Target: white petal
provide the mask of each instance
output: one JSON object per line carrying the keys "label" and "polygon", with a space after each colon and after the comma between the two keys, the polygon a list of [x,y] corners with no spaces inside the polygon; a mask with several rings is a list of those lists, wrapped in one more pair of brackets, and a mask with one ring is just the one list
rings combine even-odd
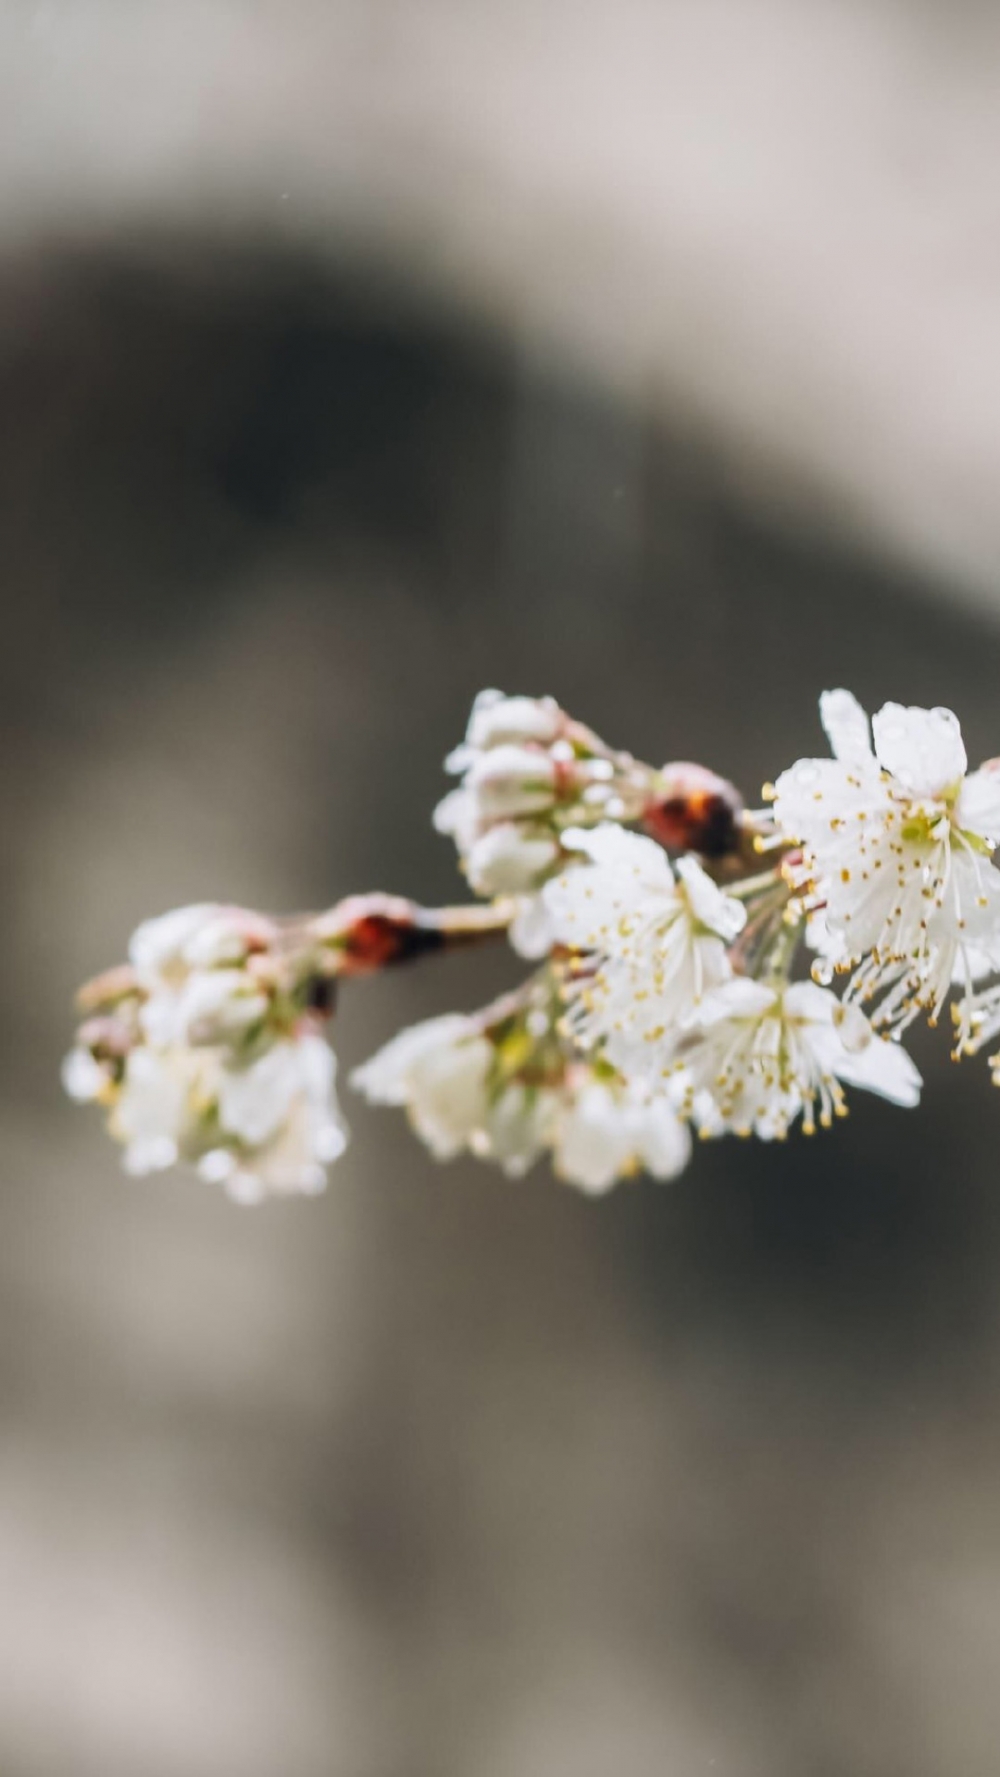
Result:
{"label": "white petal", "polygon": [[338,1109],[336,1117],[332,1116],[318,1123],[314,1134],[313,1147],[318,1162],[327,1165],[339,1158],[347,1148],[350,1139],[348,1127]]}
{"label": "white petal", "polygon": [[179,1151],[177,1142],[168,1136],[162,1135],[140,1136],[128,1143],[124,1151],[122,1163],[125,1171],[133,1176],[143,1176],[153,1172],[167,1170],[177,1163]]}
{"label": "white petal", "polygon": [[468,880],[476,893],[489,896],[518,892],[531,888],[559,857],[559,845],[548,835],[536,835],[529,826],[512,821],[493,826],[469,848],[465,863]]}
{"label": "white petal", "polygon": [[483,1156],[496,1159],[510,1176],[521,1176],[536,1161],[548,1139],[557,1102],[551,1093],[515,1085],[508,1088],[490,1109],[485,1128],[480,1133],[480,1140],[473,1140],[473,1150]]}
{"label": "white petal", "polygon": [[671,888],[674,880],[670,861],[665,851],[653,840],[646,836],[632,832],[613,822],[605,822],[594,828],[570,828],[562,836],[563,845],[568,850],[581,852],[596,865],[629,871],[646,886],[658,888]]}
{"label": "white petal", "polygon": [[465,788],[459,787],[446,794],[434,809],[432,818],[435,831],[453,838],[461,851],[467,850],[475,838],[478,823],[475,800]]}
{"label": "white petal", "polygon": [[965,773],[967,758],[958,720],[952,711],[939,707],[928,709],[887,703],[872,720],[875,748],[880,765],[915,795],[933,798],[958,787]]}
{"label": "white petal", "polygon": [[508,931],[508,937],[512,947],[517,954],[529,960],[536,960],[547,955],[556,941],[556,930],[548,905],[542,894],[524,897]]}
{"label": "white petal", "polygon": [[200,1178],[209,1183],[226,1183],[237,1169],[238,1163],[233,1153],[228,1150],[219,1148],[211,1150],[205,1153],[198,1162],[196,1170]]}
{"label": "white petal", "polygon": [[352,1075],[352,1084],[373,1103],[405,1105],[417,1132],[437,1158],[450,1158],[467,1146],[474,1132],[482,1126],[487,1110],[486,1081],[493,1057],[493,1047],[463,1014],[451,1014],[422,1022],[402,1032]]}
{"label": "white petal", "polygon": [[467,782],[469,787],[476,790],[482,806],[519,792],[525,795],[543,795],[548,802],[556,775],[556,766],[549,753],[540,749],[509,742],[478,755],[468,773]]}
{"label": "white petal", "polygon": [[835,758],[850,764],[860,763],[873,758],[869,718],[857,699],[846,689],[836,689],[823,692],[820,699],[820,717]]}
{"label": "white petal", "polygon": [[[113,1115],[113,1129],[134,1149],[146,1143],[161,1144],[156,1152],[165,1153],[167,1144],[172,1144],[175,1157],[187,1119],[189,1094],[197,1072],[191,1057],[184,1053],[162,1056],[144,1048],[132,1050],[127,1060],[122,1090]],[[162,1158],[156,1163],[163,1166],[172,1164],[172,1160]]]}
{"label": "white petal", "polygon": [[1000,871],[989,861],[957,847],[952,847],[950,875],[943,892],[943,905],[932,914],[930,929],[931,937],[952,937],[971,943],[973,947],[995,953],[1000,945]]}
{"label": "white petal", "polygon": [[852,766],[843,761],[805,758],[781,773],[776,781],[773,816],[789,839],[809,842],[825,853],[835,830],[831,822],[855,817],[860,810],[869,811],[889,802],[888,789],[881,781],[878,767],[874,759]]}
{"label": "white petal", "polygon": [[856,1005],[840,1002],[833,1016],[833,1023],[844,1049],[851,1055],[861,1055],[875,1039],[869,1021]]}
{"label": "white petal", "polygon": [[669,1102],[664,1097],[652,1101],[643,1113],[639,1149],[639,1155],[647,1171],[656,1179],[665,1180],[675,1178],[684,1168],[690,1159],[692,1143],[689,1127],[678,1118]]}
{"label": "white petal", "polygon": [[831,930],[825,909],[817,909],[809,913],[806,924],[805,939],[807,946],[816,953],[819,958],[832,966],[844,958],[844,941],[842,935]]}
{"label": "white petal", "polygon": [[219,1042],[238,1035],[263,1017],[268,1007],[267,997],[257,991],[251,978],[242,970],[221,968],[196,972],[190,976],[179,991],[161,990],[152,994],[140,1011],[140,1022],[147,1039],[153,1046],[164,1047],[174,1043],[189,1042],[196,1044]]}
{"label": "white petal", "polygon": [[732,896],[725,894],[693,857],[684,856],[677,861],[676,870],[685,887],[690,908],[698,922],[730,943],[742,929],[746,920],[745,907]]}
{"label": "white petal", "polygon": [[837,1063],[836,1070],[838,1076],[844,1083],[871,1091],[904,1108],[914,1108],[919,1102],[922,1083],[921,1075],[910,1057],[897,1042],[876,1037],[861,1054],[845,1054]]}
{"label": "white petal", "polygon": [[232,1201],[244,1206],[252,1206],[260,1203],[264,1200],[265,1192],[261,1179],[253,1172],[242,1167],[238,1167],[229,1173],[223,1182],[226,1193]]}
{"label": "white petal", "polygon": [[373,1104],[398,1105],[406,1103],[414,1069],[435,1054],[448,1049],[473,1032],[470,1021],[463,1014],[446,1014],[406,1028],[384,1046],[367,1062],[352,1072],[349,1083]]}
{"label": "white petal", "polygon": [[758,1020],[776,1005],[779,997],[775,990],[742,976],[736,976],[729,981],[705,994],[698,1007],[697,1027],[708,1029],[725,1020]]}
{"label": "white petal", "polygon": [[334,1091],[337,1072],[337,1057],[325,1039],[318,1035],[305,1035],[297,1037],[295,1043],[298,1059],[299,1076],[304,1094],[314,1105],[327,1107]]}
{"label": "white petal", "polygon": [[193,968],[209,968],[242,961],[247,954],[248,942],[252,937],[269,935],[267,923],[259,917],[239,909],[231,910],[220,907],[213,918],[207,920],[191,933],[183,948],[184,960]]}
{"label": "white petal", "polygon": [[962,945],[956,957],[952,975],[953,985],[964,987],[971,983],[976,984],[980,983],[1000,969],[1000,961],[988,951],[973,945]]}
{"label": "white petal", "polygon": [[148,1044],[157,1049],[167,1049],[184,1041],[185,1023],[182,1010],[181,994],[173,988],[160,987],[152,992],[139,1011],[138,1018],[141,1029]]}
{"label": "white petal", "polygon": [[[249,1158],[242,1160],[237,1170],[226,1182],[230,1194],[239,1194],[241,1201],[253,1201],[261,1194],[318,1194],[326,1185],[325,1159],[336,1159],[346,1145],[345,1133],[333,1153],[320,1150],[319,1139],[327,1126],[318,1117],[314,1108],[300,1101],[272,1141]],[[252,1179],[253,1183],[248,1192],[247,1186]]]}
{"label": "white petal", "polygon": [[468,745],[477,749],[490,748],[508,742],[532,742],[546,746],[555,739],[561,726],[561,711],[551,698],[536,699],[525,696],[507,696],[494,692],[484,692],[477,697],[470,720],[467,736]]}
{"label": "white petal", "polygon": [[89,1050],[77,1047],[70,1051],[62,1064],[61,1077],[64,1090],[77,1103],[91,1102],[99,1097],[107,1083],[107,1072],[96,1060]]}
{"label": "white petal", "polygon": [[438,1159],[449,1159],[468,1146],[487,1116],[487,1079],[493,1056],[492,1045],[483,1037],[475,1036],[453,1045],[449,1050],[427,1058],[413,1071],[407,1105],[411,1121],[418,1134]]}
{"label": "white petal", "polygon": [[984,839],[993,847],[1000,842],[1000,760],[991,760],[965,779],[957,804],[956,819],[959,827]]}
{"label": "white petal", "polygon": [[184,947],[202,927],[215,920],[219,910],[215,904],[194,904],[142,922],[133,933],[129,946],[129,957],[140,983],[145,986],[154,986],[165,971],[182,959]]}
{"label": "white petal", "polygon": [[219,1116],[222,1127],[251,1147],[260,1145],[274,1135],[288,1115],[296,1096],[303,1088],[299,1062],[294,1042],[277,1043],[258,1060],[246,1068],[225,1068],[219,1087]]}
{"label": "white petal", "polygon": [[593,1193],[603,1192],[611,1186],[633,1155],[634,1147],[626,1107],[617,1102],[609,1087],[594,1083],[577,1094],[561,1120],[554,1155],[556,1170],[560,1176],[584,1190]]}
{"label": "white petal", "polygon": [[818,1024],[832,1025],[842,1005],[834,993],[810,980],[793,982],[785,991],[783,999],[787,1016]]}

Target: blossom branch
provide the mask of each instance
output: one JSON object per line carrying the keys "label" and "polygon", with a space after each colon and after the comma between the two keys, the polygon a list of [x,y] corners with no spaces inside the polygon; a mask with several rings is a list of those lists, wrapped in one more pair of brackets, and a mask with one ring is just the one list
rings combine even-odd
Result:
{"label": "blossom branch", "polygon": [[[126,963],[88,982],[77,998],[84,1019],[63,1073],[69,1093],[102,1106],[130,1171],[147,1172],[185,1161],[241,1199],[319,1188],[348,1137],[334,1089],[335,1061],[326,1041],[338,985],[427,955],[503,939],[535,966],[523,983],[480,1012],[447,1014],[402,1032],[353,1077],[368,1102],[403,1106],[420,1138],[442,1159],[466,1149],[518,1174],[547,1151],[558,1175],[595,1192],[640,1169],[669,1179],[687,1162],[692,1134],[783,1137],[797,1121],[807,1134],[846,1112],[846,1088],[863,1087],[902,1107],[918,1102],[921,1079],[897,1038],[921,1012],[934,1024],[952,993],[956,1054],[974,1053],[1000,1032],[1000,875],[991,858],[1000,830],[1000,760],[971,773],[952,712],[885,706],[872,722],[845,690],[820,700],[833,758],[800,760],[763,791],[768,808],[748,811],[733,784],[693,762],[651,767],[612,747],[549,698],[479,696],[464,740],[446,762],[460,782],[437,807],[434,824],[455,841],[460,865],[480,904],[435,908],[381,893],[350,896],[322,914],[283,920],[213,903],[184,908],[138,927]],[[813,951],[812,979],[802,979],[802,950]]]}

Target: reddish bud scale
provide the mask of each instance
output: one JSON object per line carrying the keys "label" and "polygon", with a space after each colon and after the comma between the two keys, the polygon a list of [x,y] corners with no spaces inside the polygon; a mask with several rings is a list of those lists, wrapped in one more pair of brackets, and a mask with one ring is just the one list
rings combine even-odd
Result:
{"label": "reddish bud scale", "polygon": [[574,799],[580,786],[576,759],[572,760],[558,760],[554,762],[554,773],[553,788],[556,801],[568,801]]}
{"label": "reddish bud scale", "polygon": [[438,929],[417,924],[412,920],[377,913],[361,917],[342,935],[339,946],[338,973],[348,977],[357,977],[377,972],[385,967],[442,948],[445,941],[444,934]]}
{"label": "reddish bud scale", "polygon": [[732,784],[702,767],[692,764],[679,764],[666,767],[660,779],[667,794],[644,810],[643,824],[647,832],[670,851],[692,851],[710,858],[722,858],[738,848],[742,799]]}

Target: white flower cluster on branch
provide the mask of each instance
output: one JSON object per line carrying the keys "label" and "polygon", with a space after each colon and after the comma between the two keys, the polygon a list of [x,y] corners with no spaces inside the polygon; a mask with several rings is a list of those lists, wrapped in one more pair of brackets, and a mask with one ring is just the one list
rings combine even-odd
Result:
{"label": "white flower cluster on branch", "polygon": [[432,952],[503,937],[537,966],[520,987],[479,1013],[435,1017],[400,1033],[351,1078],[368,1102],[403,1107],[417,1135],[440,1160],[469,1151],[518,1176],[547,1153],[556,1175],[594,1194],[639,1171],[669,1180],[688,1162],[692,1135],[782,1138],[796,1122],[809,1134],[847,1112],[847,1088],[864,1088],[901,1107],[918,1104],[921,1077],[898,1039],[922,1012],[935,1025],[950,998],[956,1056],[976,1052],[1000,1034],[1000,874],[992,860],[1000,834],[1000,760],[969,773],[957,718],[948,710],[885,705],[872,722],[846,690],[820,699],[833,758],[801,759],[765,788],[765,807],[748,811],[733,786],[697,764],[650,767],[610,747],[551,700],[482,692],[448,768],[462,780],[437,807],[435,825],[455,840],[463,873],[484,904],[433,910],[384,894],[354,896],[322,915],[285,921],[213,903],[182,908],[138,927],[126,963],[81,990],[84,1019],[63,1073],[71,1097],[103,1106],[128,1170],[140,1174],[186,1162],[240,1200],[318,1190],[347,1141],[326,1034],[339,983]]}

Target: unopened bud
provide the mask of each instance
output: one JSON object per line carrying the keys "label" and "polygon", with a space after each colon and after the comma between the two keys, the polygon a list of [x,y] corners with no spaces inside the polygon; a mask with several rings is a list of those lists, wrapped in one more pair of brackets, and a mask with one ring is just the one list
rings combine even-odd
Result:
{"label": "unopened bud", "polygon": [[659,797],[643,812],[643,823],[647,831],[669,850],[681,852],[693,851],[707,857],[719,858],[734,850],[738,844],[739,820],[743,807],[741,795],[731,783],[696,763],[679,762],[665,766],[659,776]]}
{"label": "unopened bud", "polygon": [[472,763],[466,785],[475,796],[481,821],[489,821],[533,813],[550,807],[555,797],[560,776],[560,765],[543,750],[506,743],[483,753]]}
{"label": "unopened bud", "polygon": [[557,703],[550,697],[537,699],[526,696],[505,696],[500,691],[482,691],[474,702],[465,744],[475,750],[491,748],[507,742],[536,744],[544,747],[555,741],[562,730],[564,717]]}
{"label": "unopened bud", "polygon": [[523,892],[534,888],[551,869],[561,853],[558,843],[544,827],[533,828],[529,823],[506,821],[492,827],[470,847],[465,862],[466,876],[476,893],[486,896]]}

